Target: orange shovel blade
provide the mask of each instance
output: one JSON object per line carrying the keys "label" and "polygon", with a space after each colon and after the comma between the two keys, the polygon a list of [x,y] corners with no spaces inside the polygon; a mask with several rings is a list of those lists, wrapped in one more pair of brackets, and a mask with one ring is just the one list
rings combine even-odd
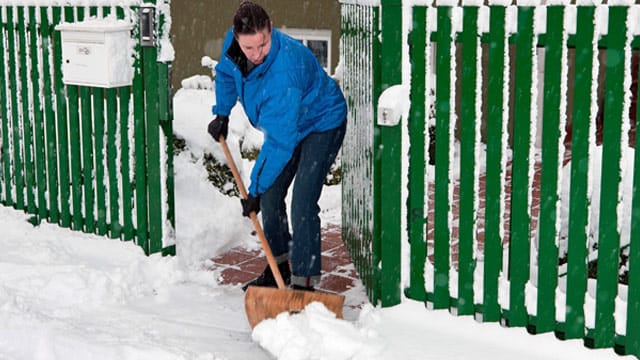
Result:
{"label": "orange shovel blade", "polygon": [[344,302],[344,296],[319,292],[312,292],[306,291],[252,286],[247,289],[245,296],[245,308],[248,320],[252,329],[259,323],[266,319],[274,318],[279,314],[284,312],[293,313],[301,312],[308,304],[316,301],[324,304],[327,309],[336,314],[337,318],[342,318],[342,310]]}

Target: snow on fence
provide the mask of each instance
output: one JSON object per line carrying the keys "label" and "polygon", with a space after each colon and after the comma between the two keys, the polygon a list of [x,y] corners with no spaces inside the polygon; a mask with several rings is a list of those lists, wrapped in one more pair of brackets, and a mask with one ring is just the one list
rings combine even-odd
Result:
{"label": "snow on fence", "polygon": [[[349,131],[343,150],[343,235],[372,300],[386,306],[398,303],[402,296],[425,301],[429,308],[448,309],[456,315],[473,315],[480,321],[499,321],[506,326],[525,326],[531,333],[554,332],[561,339],[583,338],[587,347],[612,347],[617,352],[640,356],[640,192],[640,153],[635,153],[638,87],[640,6],[621,2],[608,5],[525,2],[515,7],[498,1],[485,6],[478,2],[403,5],[402,16],[392,10],[402,2],[342,1],[341,59],[345,74],[342,84],[350,106]],[[385,137],[389,124],[379,122],[378,96],[393,83],[383,82],[385,60],[401,52],[406,75],[401,82],[410,88],[411,108],[398,126],[403,137]],[[402,178],[401,210],[388,211],[388,181],[398,182]],[[403,33],[403,40],[387,37],[392,44],[385,45],[385,34]],[[394,286],[384,286],[392,278]]]}
{"label": "snow on fence", "polygon": [[[173,216],[172,134],[169,101],[168,64],[158,62],[158,48],[140,46],[139,7],[136,2],[82,1],[2,1],[0,5],[0,100],[0,195],[1,204],[32,213],[35,223],[44,220],[77,230],[136,242],[148,253],[174,251]],[[86,28],[98,22],[103,27],[111,22],[131,24],[131,46],[125,41],[99,56],[100,61],[112,51],[130,51],[134,74],[131,85],[108,87],[71,85],[64,83],[61,30],[60,24],[82,24]],[[87,40],[87,46],[79,46],[75,49],[86,55],[101,50],[93,42],[94,36],[80,34],[78,38]],[[165,13],[157,10],[156,33],[162,33]]]}
{"label": "snow on fence", "polygon": [[374,144],[372,114],[373,114],[374,84],[374,59],[378,56],[377,51],[372,45],[377,35],[376,27],[378,14],[377,8],[369,7],[359,7],[352,5],[342,5],[342,40],[339,44],[343,67],[348,70],[343,73],[341,84],[345,91],[359,96],[348,96],[349,122],[346,137],[350,140],[344,142],[342,152],[343,184],[353,185],[343,188],[344,209],[349,211],[344,214],[350,226],[343,228],[343,237],[351,239],[346,244],[362,277],[366,283],[371,284],[370,290],[379,293],[377,289],[373,289],[376,283],[374,274],[378,260],[376,252],[371,251],[370,247],[374,240],[373,231],[373,201],[372,160]]}

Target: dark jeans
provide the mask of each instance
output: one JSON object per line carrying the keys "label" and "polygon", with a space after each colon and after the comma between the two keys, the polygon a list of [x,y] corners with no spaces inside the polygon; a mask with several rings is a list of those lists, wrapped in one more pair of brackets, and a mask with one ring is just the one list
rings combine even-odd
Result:
{"label": "dark jeans", "polygon": [[[291,159],[273,184],[261,197],[261,210],[264,232],[278,263],[290,258],[292,269],[292,283],[305,286],[319,282],[321,266],[321,225],[319,215],[320,209],[318,203],[326,176],[337,155],[343,141],[347,122],[335,129],[324,132],[310,134],[297,146]],[[291,222],[293,234],[290,234],[285,199],[295,176],[291,200]]]}

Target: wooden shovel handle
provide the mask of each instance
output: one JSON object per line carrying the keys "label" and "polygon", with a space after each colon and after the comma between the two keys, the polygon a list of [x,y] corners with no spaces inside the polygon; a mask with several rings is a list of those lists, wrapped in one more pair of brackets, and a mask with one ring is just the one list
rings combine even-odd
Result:
{"label": "wooden shovel handle", "polygon": [[[252,221],[266,256],[267,260],[275,279],[279,289],[285,289],[285,284],[276,262],[261,226],[256,214],[253,210],[250,214],[250,218]],[[219,141],[221,145],[229,166],[232,172],[237,186],[243,199],[247,199],[248,195],[231,154],[228,147],[224,136],[220,136]]]}

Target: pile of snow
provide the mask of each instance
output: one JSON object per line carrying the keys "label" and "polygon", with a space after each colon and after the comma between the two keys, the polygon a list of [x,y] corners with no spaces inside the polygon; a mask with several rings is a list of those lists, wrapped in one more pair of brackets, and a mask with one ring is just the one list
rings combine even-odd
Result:
{"label": "pile of snow", "polygon": [[284,360],[311,359],[327,359],[338,360],[357,359],[366,360],[379,358],[384,348],[384,341],[374,327],[380,323],[374,309],[369,304],[361,311],[359,320],[355,323],[339,319],[321,303],[315,302],[308,305],[303,313],[292,315],[283,312],[275,319],[268,319],[258,324],[253,331],[253,339],[279,359]]}
{"label": "pile of snow", "polygon": [[205,75],[194,75],[194,76],[184,79],[181,82],[182,89],[197,89],[212,90],[213,83],[209,77]]}

